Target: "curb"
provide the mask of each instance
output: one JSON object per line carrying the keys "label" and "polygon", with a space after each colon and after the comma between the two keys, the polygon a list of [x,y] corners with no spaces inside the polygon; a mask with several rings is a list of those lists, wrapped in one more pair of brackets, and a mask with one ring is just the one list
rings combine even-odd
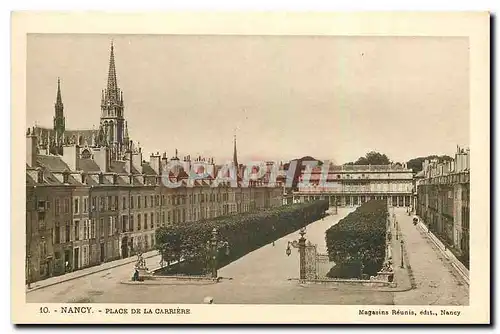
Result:
{"label": "curb", "polygon": [[[106,268],[99,269],[95,271],[87,273],[83,273],[79,275],[69,278],[60,280],[60,281],[55,282],[44,285],[39,286],[28,289],[26,287],[26,294],[38,290],[52,286],[65,282],[91,275],[97,273],[101,272],[122,266],[135,262],[136,261],[135,259],[130,261],[123,263],[113,265]],[[143,257],[145,259],[153,257],[158,256],[158,254],[153,254],[155,255],[151,255]]]}
{"label": "curb", "polygon": [[183,281],[179,279],[180,280],[171,280],[167,282],[163,282],[156,280],[147,280],[139,282],[127,281],[120,281],[120,284],[128,285],[147,286],[163,286],[167,285],[172,286],[201,286],[218,284],[218,281],[206,280],[187,280]]}
{"label": "curb", "polygon": [[346,285],[347,286],[329,286],[327,283],[323,284],[306,284],[300,283],[299,286],[306,288],[315,288],[324,287],[320,290],[339,290],[346,291],[367,292],[371,291],[382,292],[405,292],[414,289],[413,287],[406,288],[400,288],[394,287],[396,288],[379,287],[381,288],[373,287],[366,287],[366,289],[361,289],[358,287]]}

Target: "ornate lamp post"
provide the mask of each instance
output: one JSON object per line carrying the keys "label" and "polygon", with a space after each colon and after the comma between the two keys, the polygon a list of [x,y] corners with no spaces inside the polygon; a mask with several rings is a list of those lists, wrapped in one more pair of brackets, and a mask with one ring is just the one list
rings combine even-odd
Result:
{"label": "ornate lamp post", "polygon": [[28,289],[31,289],[31,263],[30,259],[31,257],[29,253],[28,252],[27,259],[27,285]]}
{"label": "ornate lamp post", "polygon": [[291,242],[289,240],[286,251],[287,256],[291,256],[291,250],[290,246],[294,247],[299,249],[300,269],[300,274],[299,278],[300,280],[304,280],[306,275],[305,264],[305,253],[306,239],[304,236],[306,233],[306,228],[302,227],[299,232],[300,236],[299,241],[295,240]]}
{"label": "ornate lamp post", "polygon": [[363,279],[364,271],[364,262],[363,260],[365,256],[366,251],[361,251],[361,250],[357,252],[358,258],[360,265],[360,279]]}
{"label": "ornate lamp post", "polygon": [[229,255],[229,244],[227,241],[219,240],[219,237],[218,232],[216,228],[213,228],[212,233],[212,237],[210,241],[209,242],[211,262],[212,262],[212,278],[215,279],[218,277],[217,268],[217,257],[219,250],[224,249],[225,247],[225,252],[226,256]]}
{"label": "ornate lamp post", "polygon": [[404,268],[404,241],[402,240],[400,241],[401,251],[401,262],[400,267],[403,268]]}

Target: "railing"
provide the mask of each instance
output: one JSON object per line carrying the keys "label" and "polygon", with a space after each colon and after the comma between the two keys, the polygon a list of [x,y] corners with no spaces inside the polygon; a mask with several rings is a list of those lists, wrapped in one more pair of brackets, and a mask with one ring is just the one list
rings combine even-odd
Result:
{"label": "railing", "polygon": [[363,194],[361,193],[378,195],[379,194],[412,194],[412,190],[383,190],[361,189],[334,189],[326,187],[326,188],[315,187],[313,188],[304,188],[297,190],[290,195],[297,195],[320,194],[341,194],[356,193]]}

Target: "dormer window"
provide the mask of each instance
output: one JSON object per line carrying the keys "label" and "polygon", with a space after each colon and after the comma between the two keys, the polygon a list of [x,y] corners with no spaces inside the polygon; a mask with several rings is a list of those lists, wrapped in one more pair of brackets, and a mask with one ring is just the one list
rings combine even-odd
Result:
{"label": "dormer window", "polygon": [[98,177],[99,179],[99,184],[103,184],[104,182],[104,176],[101,172]]}
{"label": "dormer window", "polygon": [[63,175],[63,183],[68,184],[69,182],[69,174],[68,172],[64,172]]}
{"label": "dormer window", "polygon": [[81,154],[81,159],[91,159],[91,154],[89,150],[85,149]]}
{"label": "dormer window", "polygon": [[37,174],[37,183],[43,183],[43,170],[39,170]]}

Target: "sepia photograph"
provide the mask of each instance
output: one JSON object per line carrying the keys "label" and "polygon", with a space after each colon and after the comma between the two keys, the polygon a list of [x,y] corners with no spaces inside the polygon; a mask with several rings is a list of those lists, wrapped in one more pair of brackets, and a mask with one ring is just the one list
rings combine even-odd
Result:
{"label": "sepia photograph", "polygon": [[[379,316],[379,321],[464,322],[464,308],[473,305],[470,287],[489,279],[473,282],[472,276],[489,273],[489,234],[476,238],[489,229],[489,194],[488,183],[489,151],[476,137],[489,135],[488,109],[473,108],[472,82],[477,82],[468,35],[315,34],[213,33],[135,33],[125,32],[27,32],[24,36],[24,110],[19,110],[25,142],[12,130],[26,153],[17,167],[19,211],[17,249],[18,287],[24,278],[21,305],[31,305],[37,317],[98,316],[105,322],[135,321],[148,322],[148,317],[173,317],[166,322],[188,322],[197,307],[282,306],[354,307],[348,317],[368,322]],[[481,309],[489,311],[489,296],[481,295]],[[476,13],[475,20],[488,25],[488,14]],[[256,313],[253,322],[271,320]],[[489,89],[487,76],[480,87]]]}

